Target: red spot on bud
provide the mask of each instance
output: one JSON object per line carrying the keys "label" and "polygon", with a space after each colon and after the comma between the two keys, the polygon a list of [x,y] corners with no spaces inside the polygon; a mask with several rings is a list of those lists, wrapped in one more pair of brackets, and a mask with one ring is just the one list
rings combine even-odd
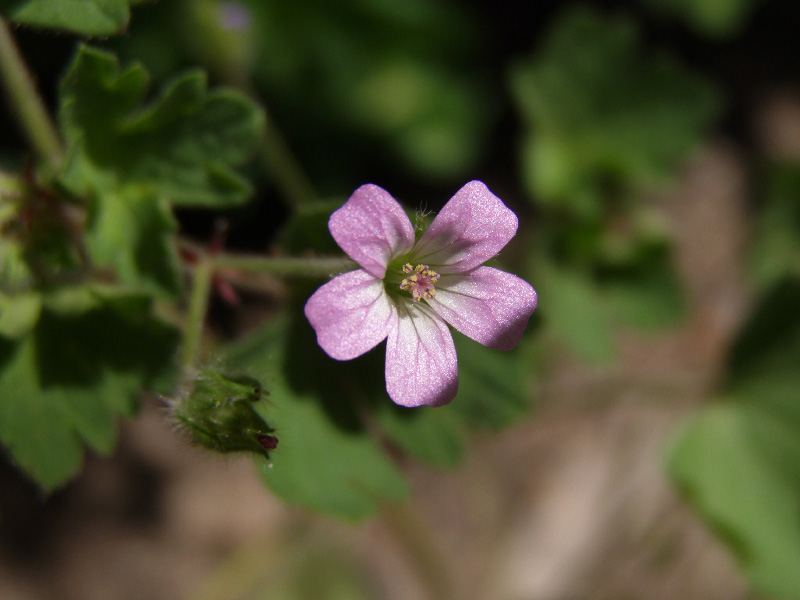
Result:
{"label": "red spot on bud", "polygon": [[256,436],[259,444],[266,450],[273,450],[277,447],[278,443],[278,439],[273,436],[264,434],[260,434]]}

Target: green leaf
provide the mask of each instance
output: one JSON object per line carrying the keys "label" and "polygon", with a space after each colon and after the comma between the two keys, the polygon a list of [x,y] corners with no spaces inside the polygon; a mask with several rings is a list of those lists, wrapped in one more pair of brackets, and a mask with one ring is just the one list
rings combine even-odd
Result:
{"label": "green leaf", "polygon": [[[800,598],[800,517],[797,507],[800,502],[800,489],[796,475],[789,472],[793,466],[800,464],[800,424],[785,422],[776,415],[765,414],[761,409],[736,402],[709,409],[694,419],[679,438],[670,458],[669,468],[672,476],[698,511],[717,529],[738,557],[752,581],[765,592],[781,598]],[[770,454],[770,447],[784,446],[786,463],[778,463]]]}
{"label": "green leaf", "polygon": [[148,85],[148,75],[139,64],[122,71],[113,55],[83,46],[79,51],[61,85],[59,122],[68,148],[68,161],[62,181],[73,191],[80,194],[92,189],[115,192],[119,185],[141,188],[174,204],[201,206],[226,206],[243,202],[250,194],[250,185],[233,170],[250,156],[261,135],[264,122],[263,113],[249,100],[238,92],[222,90],[208,91],[205,75],[198,72],[189,73],[168,84],[160,95],[148,105],[143,105]]}
{"label": "green leaf", "polygon": [[338,199],[317,202],[307,206],[301,206],[290,218],[281,231],[279,239],[282,248],[288,253],[297,254],[306,253],[310,250],[322,255],[338,255],[342,252],[330,233],[328,225],[331,214],[342,206],[346,199]]}
{"label": "green leaf", "polygon": [[764,176],[764,194],[763,203],[759,210],[757,233],[752,252],[752,264],[755,275],[760,286],[767,290],[787,276],[800,277],[800,201],[800,168],[793,165],[777,165],[768,168]]}
{"label": "green leaf", "polygon": [[691,422],[678,439],[669,461],[670,472],[695,507],[727,540],[755,585],[765,593],[786,599],[800,599],[800,511],[800,368],[800,311],[800,280],[782,282],[763,300],[737,341],[730,362],[729,402],[705,410]]}
{"label": "green leaf", "polygon": [[451,405],[437,408],[423,407],[410,409],[396,405],[392,402],[384,400],[378,403],[376,409],[377,419],[383,433],[389,437],[392,443],[409,455],[439,467],[455,467],[463,456],[463,424]]}
{"label": "green leaf", "polygon": [[[320,171],[332,163],[338,166],[348,157],[351,165],[373,160],[376,151],[398,159],[418,173],[433,178],[452,178],[475,164],[497,112],[498,95],[481,52],[481,28],[463,8],[432,0],[381,2],[308,0],[301,10],[292,0],[250,1],[242,3],[251,11],[254,48],[253,75],[257,85],[270,97],[293,139],[301,144],[310,158],[319,157],[326,163],[319,166]],[[322,157],[314,151],[322,143],[338,149]]]}
{"label": "green leaf", "polygon": [[511,71],[511,87],[528,132],[522,148],[524,177],[531,194],[538,201],[563,206],[577,216],[594,220],[602,213],[602,203],[610,185],[625,189],[652,183],[669,175],[678,161],[699,144],[718,111],[717,94],[707,82],[681,67],[668,56],[645,51],[634,22],[623,18],[606,18],[586,9],[575,9],[564,13],[554,24],[542,48],[532,60],[518,65]]}
{"label": "green leaf", "polygon": [[17,338],[27,334],[35,325],[41,310],[42,300],[41,293],[31,291],[14,294],[7,294],[0,292],[0,337]]}
{"label": "green leaf", "polygon": [[27,473],[45,490],[53,490],[78,472],[82,458],[82,441],[98,452],[110,454],[116,439],[116,416],[130,414],[135,409],[137,396],[143,386],[151,385],[170,372],[177,339],[176,331],[155,320],[140,308],[150,304],[122,299],[76,316],[58,315],[45,310],[32,333],[16,341],[0,338],[0,438],[19,467]]}
{"label": "green leaf", "polygon": [[530,367],[525,365],[525,354],[522,345],[510,351],[491,350],[455,332],[453,336],[457,351],[459,375],[459,391],[457,396],[447,408],[452,409],[454,413],[470,427],[479,430],[497,431],[514,423],[530,412],[531,398],[526,386],[526,372],[530,373]]}
{"label": "green leaf", "polygon": [[580,357],[586,360],[597,362],[607,361],[616,355],[616,349],[612,335],[612,318],[603,308],[598,292],[588,274],[574,269],[562,268],[542,260],[536,272],[537,290],[541,298],[547,298],[547,306],[538,308],[542,317],[552,328],[559,341],[564,343]]}
{"label": "green leaf", "polygon": [[654,11],[679,17],[701,33],[713,37],[728,37],[740,32],[745,25],[750,14],[760,2],[760,0],[641,0],[646,4],[650,6]]}
{"label": "green leaf", "polygon": [[104,36],[122,33],[127,27],[130,16],[130,0],[0,0],[0,10],[13,22],[40,27],[59,29],[83,35],[95,35]]}
{"label": "green leaf", "polygon": [[173,234],[178,228],[168,205],[157,197],[142,191],[123,188],[117,193],[107,193],[95,201],[88,221],[86,244],[95,266],[113,271],[118,282],[139,291],[177,296],[182,288],[180,265]]}
{"label": "green leaf", "polygon": [[[408,486],[402,474],[361,426],[346,414],[347,407],[352,405],[353,398],[331,379],[328,383],[328,391],[339,396],[339,405],[330,408],[310,387],[300,391],[284,374],[287,342],[295,343],[293,336],[295,331],[285,317],[278,319],[231,350],[227,357],[231,366],[241,368],[262,380],[270,393],[269,401],[264,408],[264,417],[273,427],[280,444],[271,454],[273,465],[263,470],[264,479],[275,494],[289,502],[354,521],[373,513],[384,500],[401,500],[408,495]],[[305,346],[307,358],[302,376],[308,381],[321,376],[307,360],[320,350],[311,346]],[[359,393],[357,384],[353,393]]]}

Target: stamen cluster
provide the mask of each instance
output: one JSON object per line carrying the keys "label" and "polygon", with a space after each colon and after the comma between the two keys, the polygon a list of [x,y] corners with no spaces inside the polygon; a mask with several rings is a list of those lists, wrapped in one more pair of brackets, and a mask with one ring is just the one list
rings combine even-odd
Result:
{"label": "stamen cluster", "polygon": [[409,277],[404,278],[400,284],[401,290],[410,292],[414,301],[417,302],[424,298],[432,300],[435,296],[435,289],[434,285],[441,276],[426,265],[420,264],[413,268],[408,262],[402,268],[403,273],[409,274]]}

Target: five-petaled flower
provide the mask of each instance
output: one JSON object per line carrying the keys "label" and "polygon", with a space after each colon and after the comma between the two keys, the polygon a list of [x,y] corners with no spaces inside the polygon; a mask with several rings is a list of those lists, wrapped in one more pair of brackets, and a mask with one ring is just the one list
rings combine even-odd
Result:
{"label": "five-petaled flower", "polygon": [[318,289],[305,304],[305,313],[323,350],[335,360],[349,360],[360,356],[387,338],[385,374],[388,394],[396,404],[412,407],[445,405],[455,397],[458,387],[457,358],[448,323],[461,333],[490,348],[508,350],[518,343],[538,301],[534,289],[520,278],[482,263],[495,256],[515,234],[519,223],[515,214],[480,181],[472,181],[459,190],[416,241],[414,227],[399,203],[384,189],[369,183],[357,189],[345,204],[330,216],[329,230],[340,247],[362,268],[339,275]]}

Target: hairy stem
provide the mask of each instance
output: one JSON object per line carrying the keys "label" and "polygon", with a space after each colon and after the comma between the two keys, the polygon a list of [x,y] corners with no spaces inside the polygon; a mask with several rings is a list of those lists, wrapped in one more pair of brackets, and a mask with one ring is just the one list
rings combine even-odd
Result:
{"label": "hairy stem", "polygon": [[183,354],[181,362],[184,372],[196,366],[199,356],[203,329],[208,308],[213,270],[213,266],[210,260],[200,255],[194,269],[188,309],[184,326]]}
{"label": "hairy stem", "polygon": [[0,75],[5,85],[11,106],[16,112],[23,130],[29,142],[40,158],[55,166],[59,165],[63,156],[63,151],[60,139],[41,98],[37,91],[33,80],[16,46],[7,21],[0,17]]}
{"label": "hairy stem", "polygon": [[226,268],[244,271],[257,272],[265,272],[277,275],[291,277],[326,277],[346,271],[351,270],[356,267],[354,262],[345,258],[312,258],[290,257],[265,257],[254,255],[240,255],[220,253],[212,258],[217,268]]}

